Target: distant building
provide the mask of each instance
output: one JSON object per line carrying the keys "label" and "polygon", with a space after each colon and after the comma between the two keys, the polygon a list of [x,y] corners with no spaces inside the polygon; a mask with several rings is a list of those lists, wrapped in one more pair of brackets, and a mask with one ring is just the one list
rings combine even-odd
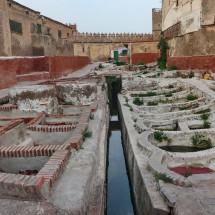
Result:
{"label": "distant building", "polygon": [[0,56],[22,56],[63,55],[72,55],[72,45],[68,43],[68,39],[72,38],[74,33],[78,30],[76,25],[66,25],[42,15],[40,13],[22,5],[12,0],[1,0],[0,5]]}

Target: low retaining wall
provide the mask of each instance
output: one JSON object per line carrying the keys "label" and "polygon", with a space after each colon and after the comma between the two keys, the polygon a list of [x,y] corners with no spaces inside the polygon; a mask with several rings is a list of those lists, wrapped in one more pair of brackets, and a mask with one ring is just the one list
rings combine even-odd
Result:
{"label": "low retaining wall", "polygon": [[148,158],[141,151],[137,144],[137,137],[138,133],[135,130],[132,123],[128,123],[131,121],[130,112],[128,108],[124,104],[124,99],[122,95],[118,96],[119,101],[118,106],[119,104],[119,111],[121,122],[123,140],[123,144],[124,148],[126,161],[128,166],[129,176],[135,201],[136,210],[138,215],[153,215],[157,214],[162,215],[169,215],[169,210],[164,201],[157,190],[157,186],[154,178],[151,172],[148,171]]}
{"label": "low retaining wall", "polygon": [[132,64],[137,64],[142,63],[146,64],[150,63],[157,62],[158,56],[159,58],[159,53],[135,53],[133,54],[132,55]]}
{"label": "low retaining wall", "polygon": [[181,70],[192,69],[207,70],[211,70],[215,71],[215,56],[194,56],[176,57],[170,57],[169,55],[167,62],[168,66],[174,65],[179,69]]}
{"label": "low retaining wall", "polygon": [[[9,57],[4,57],[0,58],[0,89],[8,88],[14,86],[20,80],[15,75],[28,75],[26,80],[30,81],[34,81],[35,75],[31,75],[35,72],[46,72],[50,78],[57,78],[67,74],[75,71],[84,67],[90,63],[90,59],[88,57],[76,56],[56,56],[52,57],[24,57],[26,58],[18,57],[13,58]],[[37,79],[41,79],[45,77],[42,75],[37,77]]]}

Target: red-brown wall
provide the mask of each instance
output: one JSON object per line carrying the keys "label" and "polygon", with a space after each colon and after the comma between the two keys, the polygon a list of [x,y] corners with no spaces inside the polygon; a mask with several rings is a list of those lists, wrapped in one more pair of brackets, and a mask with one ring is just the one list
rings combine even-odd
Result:
{"label": "red-brown wall", "polygon": [[191,57],[168,57],[167,64],[168,66],[173,65],[177,66],[177,68],[182,70],[191,69],[209,70],[211,70],[215,71],[215,56],[193,56]]}
{"label": "red-brown wall", "polygon": [[133,54],[132,55],[132,64],[136,64],[143,63],[145,64],[150,63],[157,62],[158,56],[159,58],[159,53],[135,53]]}
{"label": "red-brown wall", "polygon": [[52,79],[53,78],[57,78],[82,68],[90,63],[90,61],[88,57],[80,57],[77,56],[73,57],[48,57],[49,63],[49,71]]}
{"label": "red-brown wall", "polygon": [[0,59],[0,89],[3,89],[11,87],[16,84],[16,73],[17,65],[14,59]]}
{"label": "red-brown wall", "polygon": [[16,58],[12,59],[6,58],[0,58],[0,89],[8,88],[13,86],[17,83],[17,79],[16,75],[21,75],[28,74],[24,77],[25,81],[33,81],[36,77],[27,73],[40,72],[49,72],[49,74],[44,76],[45,75],[38,75],[36,80],[41,80],[45,77],[57,78],[69,73],[73,72],[84,67],[90,63],[90,59],[87,57],[76,56],[68,57],[55,56],[57,57],[53,57],[23,58]]}

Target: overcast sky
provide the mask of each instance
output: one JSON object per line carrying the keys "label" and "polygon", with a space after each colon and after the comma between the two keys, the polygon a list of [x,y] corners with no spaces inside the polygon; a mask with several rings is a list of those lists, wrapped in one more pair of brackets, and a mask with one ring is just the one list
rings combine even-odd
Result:
{"label": "overcast sky", "polygon": [[76,23],[78,27],[78,32],[83,32],[116,33],[150,33],[152,30],[152,8],[161,8],[161,0],[15,0],[18,2],[37,11],[46,16],[64,23]]}

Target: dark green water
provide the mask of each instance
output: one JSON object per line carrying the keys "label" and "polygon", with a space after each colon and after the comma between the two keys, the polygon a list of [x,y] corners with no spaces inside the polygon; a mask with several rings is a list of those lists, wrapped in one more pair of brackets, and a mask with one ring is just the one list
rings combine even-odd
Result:
{"label": "dark green water", "polygon": [[182,152],[180,153],[193,152],[202,151],[203,149],[198,148],[194,147],[182,146],[162,146],[164,147],[159,147],[162,149],[166,151],[173,152]]}
{"label": "dark green water", "polygon": [[[107,182],[108,185],[107,190],[107,215],[134,215],[135,213],[133,208],[132,197],[126,167],[125,159],[122,144],[122,140],[121,131],[118,119],[118,116],[112,116],[110,124],[109,143],[109,150],[108,159],[109,161],[107,177],[108,177]],[[118,126],[116,125],[118,121]]]}

